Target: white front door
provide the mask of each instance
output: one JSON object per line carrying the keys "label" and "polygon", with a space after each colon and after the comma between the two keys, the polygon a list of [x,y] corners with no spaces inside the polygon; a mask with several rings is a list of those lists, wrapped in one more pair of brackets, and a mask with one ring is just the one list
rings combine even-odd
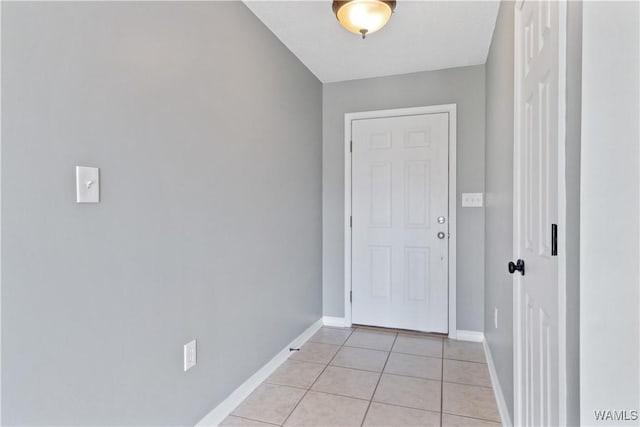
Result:
{"label": "white front door", "polygon": [[514,275],[514,340],[515,424],[525,426],[560,426],[559,396],[560,374],[559,329],[561,322],[559,318],[558,258],[555,248],[557,241],[553,236],[555,226],[558,222],[558,174],[559,120],[561,109],[559,86],[564,75],[560,73],[560,9],[563,5],[557,1],[527,1],[516,5],[515,90],[516,117],[514,159],[514,259],[524,263],[524,273],[510,269]]}
{"label": "white front door", "polygon": [[352,120],[352,323],[359,324],[444,333],[448,332],[448,173],[449,113],[439,113],[407,116]]}

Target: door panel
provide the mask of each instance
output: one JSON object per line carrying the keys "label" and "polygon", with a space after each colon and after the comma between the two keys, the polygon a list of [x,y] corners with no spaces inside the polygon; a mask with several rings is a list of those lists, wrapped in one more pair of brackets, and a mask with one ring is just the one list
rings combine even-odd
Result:
{"label": "door panel", "polygon": [[[358,120],[352,122],[353,153],[352,158],[352,291],[352,323],[446,333],[448,327],[448,113],[409,116]],[[441,216],[446,221],[440,225],[436,219]],[[437,238],[438,232],[444,232],[444,239]]]}
{"label": "door panel", "polygon": [[514,312],[515,425],[559,425],[559,345],[558,268],[557,257],[551,255],[552,243],[551,236],[552,224],[557,223],[558,213],[558,191],[559,43],[559,1],[527,1],[516,7],[516,74],[515,78],[516,114],[514,178],[514,258],[525,260],[525,276],[515,273]]}
{"label": "door panel", "polygon": [[407,227],[420,228],[429,228],[429,206],[430,196],[429,165],[427,161],[412,161],[407,163],[405,178],[405,209],[406,219],[405,223]]}

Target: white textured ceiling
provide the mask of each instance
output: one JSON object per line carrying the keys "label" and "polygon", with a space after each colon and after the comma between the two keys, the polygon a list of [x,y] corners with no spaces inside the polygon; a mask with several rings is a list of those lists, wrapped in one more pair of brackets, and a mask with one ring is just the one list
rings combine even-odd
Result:
{"label": "white textured ceiling", "polygon": [[499,1],[398,1],[396,10],[387,26],[363,40],[342,28],[332,12],[330,0],[266,1],[243,1],[263,23],[323,82],[331,82],[480,64],[485,64],[499,6]]}

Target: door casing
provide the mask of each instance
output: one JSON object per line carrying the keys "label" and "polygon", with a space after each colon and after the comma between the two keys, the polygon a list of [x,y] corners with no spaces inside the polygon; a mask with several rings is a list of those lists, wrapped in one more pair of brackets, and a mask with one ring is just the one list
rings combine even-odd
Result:
{"label": "door casing", "polygon": [[448,337],[456,340],[456,208],[457,204],[456,177],[456,104],[441,105],[360,112],[346,113],[344,125],[345,175],[345,200],[344,233],[345,237],[344,248],[344,263],[345,267],[344,280],[344,326],[352,326],[352,313],[350,295],[352,287],[352,233],[351,226],[352,204],[352,161],[351,144],[352,124],[353,120],[441,113],[449,113],[448,184],[449,236],[448,258]]}

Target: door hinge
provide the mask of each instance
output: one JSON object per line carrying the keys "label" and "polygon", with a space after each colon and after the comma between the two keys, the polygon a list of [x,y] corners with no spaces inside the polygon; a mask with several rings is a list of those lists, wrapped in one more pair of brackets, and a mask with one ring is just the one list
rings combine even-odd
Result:
{"label": "door hinge", "polygon": [[557,250],[557,224],[552,224],[551,227],[551,256],[556,256],[558,255]]}
{"label": "door hinge", "polygon": [[353,142],[351,139],[350,144],[350,152],[354,151],[353,150]]}
{"label": "door hinge", "polygon": [[350,216],[350,228],[352,228],[352,216]]}
{"label": "door hinge", "polygon": [[350,303],[352,303],[352,291],[350,291]]}

